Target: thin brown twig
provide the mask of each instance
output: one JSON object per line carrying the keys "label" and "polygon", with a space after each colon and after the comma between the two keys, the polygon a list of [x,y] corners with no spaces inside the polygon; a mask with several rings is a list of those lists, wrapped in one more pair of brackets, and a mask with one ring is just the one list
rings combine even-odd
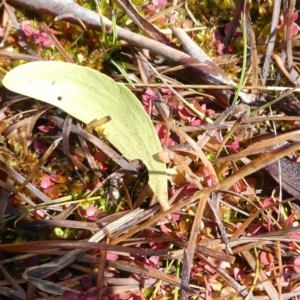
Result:
{"label": "thin brown twig", "polygon": [[48,35],[54,42],[57,49],[62,56],[66,61],[71,63],[75,63],[75,62],[71,56],[67,53],[61,44],[56,37],[52,32],[45,22],[42,22],[40,23],[43,29],[44,30],[45,30]]}

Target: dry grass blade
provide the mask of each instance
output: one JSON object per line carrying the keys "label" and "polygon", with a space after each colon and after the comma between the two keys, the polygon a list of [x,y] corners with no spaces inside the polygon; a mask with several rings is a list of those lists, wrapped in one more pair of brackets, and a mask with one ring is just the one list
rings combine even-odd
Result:
{"label": "dry grass blade", "polygon": [[70,140],[69,138],[71,130],[71,126],[73,121],[73,118],[69,115],[67,115],[63,124],[62,133],[62,138],[63,136],[62,142],[62,146],[63,152],[66,156],[69,155],[70,151]]}
{"label": "dry grass blade", "polygon": [[30,55],[17,53],[13,53],[6,50],[0,50],[0,55],[1,59],[18,59],[26,61],[40,61],[45,59],[42,59],[42,58]]}
{"label": "dry grass blade", "polygon": [[[76,134],[80,136],[93,144],[103,151],[105,153],[113,160],[126,170],[131,172],[136,173],[136,169],[130,164],[120,155],[115,151],[108,146],[102,141],[98,138],[78,127],[74,125],[71,126],[71,131]],[[50,118],[54,121],[58,127],[62,127],[64,122],[61,118],[54,116]]]}
{"label": "dry grass blade", "polygon": [[[39,279],[40,278],[44,278],[60,270],[84,255],[85,251],[83,250],[73,250],[55,262],[48,263],[40,266],[29,268],[26,271],[23,276],[29,281],[32,282],[41,289],[48,292],[52,293],[61,294],[65,291],[69,290],[68,288],[59,286],[53,283]],[[125,225],[129,226],[134,221],[133,216],[137,220],[144,215],[143,210],[139,209],[131,212],[122,217],[118,220],[109,224],[95,234],[89,241],[94,246],[98,247],[99,244],[95,244],[109,233],[113,234],[112,233]],[[12,248],[8,244],[7,250]],[[104,244],[104,247],[109,247],[109,245]],[[86,245],[81,248],[86,250]],[[72,249],[75,246],[70,245]],[[39,249],[40,247],[38,244],[37,246]],[[52,242],[52,246],[55,246]],[[59,247],[57,244],[56,248]]]}
{"label": "dry grass blade", "polygon": [[194,294],[194,291],[186,285],[182,284],[180,280],[175,278],[172,276],[168,275],[161,271],[146,266],[142,267],[139,266],[133,263],[124,262],[118,261],[113,261],[115,262],[110,261],[109,264],[111,266],[124,271],[133,272],[137,274],[141,274],[153,277],[170,283],[180,287],[180,288],[185,290],[186,292]]}
{"label": "dry grass blade", "polygon": [[85,155],[86,158],[88,162],[90,167],[98,178],[101,178],[102,176],[102,175],[93,158],[88,148],[88,146],[84,139],[80,137],[79,136],[79,140],[82,147],[84,151]]}
{"label": "dry grass blade", "polygon": [[[0,244],[0,250],[12,253],[15,252],[31,252],[47,250],[52,249],[68,249],[77,250],[81,249],[86,251],[89,250],[104,250],[112,252],[124,254],[124,253],[128,253],[140,255],[162,255],[167,253],[167,250],[140,249],[108,244],[104,243],[95,243],[89,242],[71,241],[67,242],[63,241],[57,241],[53,240],[53,241],[28,242],[23,244],[18,244],[14,246],[9,244]],[[43,267],[38,271],[36,271],[38,275],[44,274],[44,269],[46,270],[48,269]]]}
{"label": "dry grass blade", "polygon": [[99,260],[98,268],[100,271],[98,272],[97,281],[97,287],[98,293],[97,297],[98,299],[102,299],[102,296],[104,292],[105,275],[104,272],[106,263],[107,251],[102,250],[100,253]]}
{"label": "dry grass blade", "polygon": [[[295,0],[291,0],[289,3],[289,9],[288,7],[287,18],[286,37],[286,43],[287,63],[287,68],[290,73],[292,73],[293,63],[292,44],[292,34],[293,16],[295,8],[296,1]],[[294,77],[295,76],[298,75],[295,71]],[[296,80],[296,78],[292,78],[292,80]]]}
{"label": "dry grass blade", "polygon": [[116,0],[116,1],[120,6],[138,27],[146,32],[147,35],[153,39],[161,42],[165,44],[175,46],[166,36],[159,31],[149,22],[139,14],[139,13],[129,0]]}
{"label": "dry grass blade", "polygon": [[[216,251],[214,251],[205,247],[204,247],[197,245],[196,250],[198,252],[202,255],[215,258],[222,261],[226,262],[226,261],[232,264],[233,262],[234,264],[235,259],[232,255],[222,254]],[[196,256],[198,255],[196,252]]]}
{"label": "dry grass blade", "polygon": [[16,281],[7,271],[1,263],[0,265],[0,269],[2,273],[11,284],[13,288],[21,294],[23,294],[23,298],[24,297],[26,296],[26,292],[23,289]]}
{"label": "dry grass blade", "polygon": [[64,57],[65,61],[72,63],[75,63],[74,59],[66,52],[64,48],[61,44],[56,37],[49,28],[45,22],[41,22],[41,25],[42,27],[51,39],[55,42],[55,46],[56,46],[60,54]]}
{"label": "dry grass blade", "polygon": [[[193,262],[194,253],[195,251],[198,237],[198,233],[200,229],[201,222],[208,198],[208,196],[203,196],[205,197],[201,197],[201,200],[198,205],[195,217],[191,231],[190,238],[188,242],[187,250],[186,254],[186,258],[183,263],[183,269],[186,269],[185,274],[186,276],[182,278],[182,284],[187,285],[190,279],[190,275],[188,271],[190,270]],[[181,294],[181,299],[184,299],[187,295],[185,291]]]}
{"label": "dry grass blade", "polygon": [[9,202],[9,200],[11,193],[15,191],[13,187],[13,181],[9,178],[7,178],[5,183],[4,186],[0,186],[2,187],[4,192],[3,193],[0,200],[0,220],[3,220],[4,218],[5,213]]}
{"label": "dry grass blade", "polygon": [[217,192],[212,194],[212,199],[208,198],[208,203],[213,213],[219,229],[221,233],[222,238],[225,243],[227,253],[232,254],[232,250],[229,244],[229,239],[227,235],[225,227],[219,215],[219,209],[218,211],[219,203],[219,198],[221,198],[221,194]]}
{"label": "dry grass blade", "polygon": [[[0,170],[4,171],[8,176],[12,178],[18,182],[22,184],[26,180],[23,176],[18,173],[13,169],[1,161],[0,162]],[[26,186],[30,191],[47,204],[51,204],[52,202],[52,200],[46,196],[46,195],[33,185],[31,183],[27,183]]]}
{"label": "dry grass blade", "polygon": [[270,37],[268,43],[265,60],[264,62],[262,74],[262,80],[263,84],[265,84],[269,73],[270,61],[273,51],[275,45],[276,35],[276,29],[278,25],[280,10],[280,0],[275,0],[274,3],[272,16],[272,20],[270,30]]}
{"label": "dry grass blade", "polygon": [[271,138],[268,138],[269,134],[268,136],[262,136],[260,141],[254,143],[238,153],[230,155],[226,157],[220,158],[213,161],[214,163],[226,161],[235,161],[241,158],[248,157],[249,155],[253,155],[259,153],[263,153],[269,151],[274,148],[286,143],[286,141],[291,140],[297,141],[297,139],[299,139],[300,130],[296,130],[294,131],[274,136],[274,134],[270,134],[273,135]]}
{"label": "dry grass blade", "polygon": [[28,219],[23,219],[18,222],[18,225],[22,226],[24,228],[45,228],[50,227],[48,228],[55,227],[76,228],[82,229],[86,229],[95,232],[93,231],[98,231],[99,228],[96,223],[92,222],[75,221],[69,220],[36,220],[36,221]]}

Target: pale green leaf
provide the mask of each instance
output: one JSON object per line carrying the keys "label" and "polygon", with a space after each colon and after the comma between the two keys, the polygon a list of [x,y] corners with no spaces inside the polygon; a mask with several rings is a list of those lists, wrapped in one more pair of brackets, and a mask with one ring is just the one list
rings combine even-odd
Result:
{"label": "pale green leaf", "polygon": [[44,62],[32,62],[17,67],[7,73],[3,80],[3,85],[10,90],[56,106],[78,119],[87,124],[107,116],[111,116],[111,121],[103,125],[104,129],[104,133],[107,138],[128,160],[139,159],[143,161],[147,168],[149,173],[149,185],[156,196],[159,202],[164,209],[168,208],[166,167],[163,163],[156,161],[155,156],[163,150],[150,118],[139,101],[130,90],[121,84],[115,82],[109,77],[90,68],[68,63],[51,61]]}

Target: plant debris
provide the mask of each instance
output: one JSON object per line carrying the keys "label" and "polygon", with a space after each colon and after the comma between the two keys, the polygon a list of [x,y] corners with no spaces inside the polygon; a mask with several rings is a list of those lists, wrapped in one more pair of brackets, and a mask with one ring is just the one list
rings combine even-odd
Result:
{"label": "plant debris", "polygon": [[105,135],[104,125],[98,120],[87,126],[53,106],[11,92],[2,87],[0,91],[0,171],[1,269],[0,299],[7,299],[218,299],[297,299],[299,275],[299,169],[299,35],[298,2],[257,2],[209,1],[171,2],[156,0],[151,2],[119,0],[112,2],[57,0],[47,1],[25,0],[3,0],[1,8],[2,20],[0,27],[1,47],[0,54],[1,76],[18,66],[33,61],[63,61],[89,67],[127,86],[138,98],[152,121],[163,150],[154,156],[167,166],[169,209],[163,210],[155,197],[149,197],[147,169],[141,161],[129,161],[111,145]]}

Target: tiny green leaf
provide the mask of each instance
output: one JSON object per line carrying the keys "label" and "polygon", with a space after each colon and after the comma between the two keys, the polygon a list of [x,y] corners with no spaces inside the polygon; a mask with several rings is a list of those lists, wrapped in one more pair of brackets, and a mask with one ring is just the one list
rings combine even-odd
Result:
{"label": "tiny green leaf", "polygon": [[103,125],[105,137],[129,160],[138,159],[142,160],[149,172],[149,185],[164,210],[168,209],[166,165],[157,161],[154,157],[163,150],[150,118],[139,101],[129,89],[121,84],[115,82],[109,77],[90,68],[64,62],[48,61],[40,61],[38,62],[31,62],[17,67],[8,72],[3,80],[3,85],[10,90],[56,106],[78,119],[87,124],[107,116],[111,116],[111,121]]}

